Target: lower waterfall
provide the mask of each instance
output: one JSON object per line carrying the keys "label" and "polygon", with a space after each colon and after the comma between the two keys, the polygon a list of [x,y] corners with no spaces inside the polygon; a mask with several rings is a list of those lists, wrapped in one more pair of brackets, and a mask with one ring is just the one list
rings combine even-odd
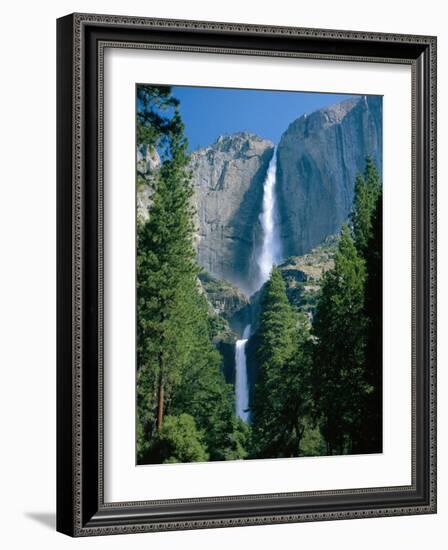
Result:
{"label": "lower waterfall", "polygon": [[242,339],[236,341],[235,348],[235,380],[236,402],[236,413],[243,421],[248,422],[249,420],[249,390],[247,373],[246,356],[245,349],[251,330],[251,326],[250,324],[245,327]]}

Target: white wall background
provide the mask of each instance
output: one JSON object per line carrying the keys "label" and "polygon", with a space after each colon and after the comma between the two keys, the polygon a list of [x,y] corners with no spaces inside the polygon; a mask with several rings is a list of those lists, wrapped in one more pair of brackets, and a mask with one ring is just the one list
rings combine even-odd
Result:
{"label": "white wall background", "polygon": [[[448,193],[447,189],[448,167],[445,155],[448,147],[447,126],[448,73],[447,69],[448,39],[444,6],[440,0],[390,2],[386,0],[364,3],[357,0],[316,0],[304,3],[287,0],[243,2],[239,0],[228,0],[219,3],[199,0],[173,0],[155,3],[139,0],[60,0],[56,3],[23,1],[6,3],[2,12],[1,51],[0,122],[1,137],[0,238],[1,263],[0,274],[0,420],[0,471],[1,543],[3,548],[44,548],[48,550],[72,547],[95,548],[173,548],[195,549],[299,547],[319,548],[370,549],[400,547],[409,549],[445,547],[442,541],[448,519],[448,469],[447,426],[448,400],[442,398],[448,389],[447,356],[447,277]],[[439,35],[439,382],[439,515],[196,531],[73,540],[54,532],[55,492],[55,93],[55,18],[75,11],[285,25]]]}

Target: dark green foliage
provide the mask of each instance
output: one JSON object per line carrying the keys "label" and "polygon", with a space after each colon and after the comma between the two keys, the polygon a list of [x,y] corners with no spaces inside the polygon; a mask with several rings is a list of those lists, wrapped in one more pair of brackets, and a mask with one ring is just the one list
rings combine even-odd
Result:
{"label": "dark green foliage", "polygon": [[319,424],[312,421],[312,419],[307,416],[304,421],[304,432],[300,444],[299,456],[323,456],[327,453],[325,440],[322,435]]}
{"label": "dark green foliage", "polygon": [[208,324],[209,322],[209,330],[211,338],[213,339],[230,332],[230,329],[228,324],[224,318],[218,315],[209,315]]}
{"label": "dark green foliage", "polygon": [[372,390],[365,380],[365,339],[366,321],[364,315],[364,288],[366,276],[364,261],[358,255],[348,227],[344,226],[342,230],[338,250],[335,256],[335,268],[325,273],[319,303],[313,326],[313,332],[316,340],[314,352],[314,382],[315,406],[321,425],[322,433],[326,439],[328,454],[351,452],[353,443],[360,433],[362,421],[362,404],[364,395]]}
{"label": "dark green foliage", "polygon": [[[199,272],[193,246],[192,184],[187,167],[189,159],[186,152],[187,145],[175,98],[171,97],[169,89],[143,86],[138,89],[137,137],[153,147],[163,151],[162,163],[151,182],[153,189],[148,220],[137,227],[137,455],[139,463],[167,461],[220,460],[245,457],[243,445],[247,434],[234,416],[232,387],[226,384],[221,369],[221,358],[212,343],[213,324],[209,320],[207,303],[200,291],[197,277]],[[187,446],[191,436],[191,449]]]}
{"label": "dark green foliage", "polygon": [[183,126],[179,111],[179,101],[171,95],[171,88],[168,86],[161,86],[139,85],[137,89],[137,95],[136,99],[137,105],[137,144],[147,144],[152,148],[156,148],[163,153],[169,154],[171,147],[170,141],[173,136],[180,136],[183,132]]}
{"label": "dark green foliage", "polygon": [[254,394],[253,407],[253,424],[252,429],[253,443],[252,454],[256,457],[290,457],[299,455],[300,441],[303,436],[309,399],[308,381],[310,364],[307,348],[308,333],[305,322],[298,321],[287,298],[284,281],[279,270],[274,268],[270,279],[266,286],[261,304],[262,310],[258,338],[257,356],[259,367],[259,374]]}
{"label": "dark green foliage", "polygon": [[152,454],[156,463],[167,463],[188,462],[207,461],[209,458],[201,432],[197,428],[194,419],[191,415],[184,413],[178,416],[166,416],[164,420],[162,428],[155,438],[152,450]]}
{"label": "dark green foliage", "polygon": [[381,193],[381,184],[378,172],[371,158],[369,156],[366,161],[366,167],[363,175],[359,174],[356,179],[355,184],[355,191],[351,219],[353,226],[353,235],[356,247],[360,255],[365,258],[372,233],[373,212],[377,202],[378,197]]}
{"label": "dark green foliage", "polygon": [[192,242],[193,225],[190,201],[192,194],[192,188],[187,168],[186,142],[182,127],[178,124],[176,132],[169,135],[170,154],[163,162],[155,178],[149,220],[137,229],[137,360],[138,452],[140,456],[146,452],[154,430],[159,429],[163,418],[165,401],[169,398],[172,387],[179,382],[185,349],[182,333],[179,329],[178,320],[180,315],[187,316],[184,294],[186,289],[195,284],[197,270]]}
{"label": "dark green foliage", "polygon": [[362,431],[354,445],[354,452],[379,452],[382,448],[382,187],[378,172],[372,160],[368,157],[364,176],[360,178],[355,189],[354,208],[352,216],[354,237],[359,255],[365,260],[367,275],[365,287],[364,306],[364,314],[366,321],[366,331],[365,338],[366,342],[365,373],[366,380],[372,388],[372,392],[365,395],[362,411],[364,421]]}
{"label": "dark green foliage", "polygon": [[366,252],[366,259],[367,278],[365,289],[364,311],[367,322],[367,341],[365,365],[367,382],[373,388],[372,392],[366,395],[364,406],[364,428],[361,432],[357,451],[366,453],[381,452],[382,448],[382,346],[383,342],[382,333],[382,206],[382,193],[377,198],[376,204],[372,216],[372,230]]}
{"label": "dark green foliage", "polygon": [[233,412],[233,389],[231,385],[226,384],[220,368],[221,357],[217,350],[212,346],[208,330],[207,307],[205,299],[196,290],[189,295],[183,295],[185,300],[191,299],[192,303],[186,310],[188,317],[178,319],[184,345],[184,352],[189,352],[179,382],[173,390],[172,399],[168,406],[171,413],[178,414],[182,411],[186,411],[193,416],[199,429],[203,431],[204,437],[210,456],[210,460],[225,460],[231,457],[236,458],[244,458],[239,455],[238,444],[234,439],[235,433],[238,429],[238,424]]}
{"label": "dark green foliage", "polygon": [[335,267],[324,276],[321,293],[313,326],[315,341],[313,357],[314,403],[315,416],[319,419],[329,454],[381,452],[382,446],[382,218],[381,214],[382,194],[380,178],[373,162],[368,157],[364,174],[357,177],[351,222],[352,234],[347,226],[343,227],[337,253],[335,257]]}

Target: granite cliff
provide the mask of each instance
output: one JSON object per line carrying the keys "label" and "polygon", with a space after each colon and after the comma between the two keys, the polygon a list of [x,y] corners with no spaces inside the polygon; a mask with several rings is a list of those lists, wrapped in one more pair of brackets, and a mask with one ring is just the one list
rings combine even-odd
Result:
{"label": "granite cliff", "polygon": [[258,217],[260,212],[263,195],[263,183],[274,148],[272,143],[248,132],[242,132],[226,136],[219,137],[215,143],[208,147],[193,152],[191,156],[191,166],[195,191],[194,199],[196,208],[198,233],[197,240],[198,261],[201,266],[214,277],[226,280],[249,294],[254,290],[251,282],[254,278],[252,271],[254,267],[253,252],[255,244],[260,241],[260,225]]}
{"label": "granite cliff", "polygon": [[320,243],[328,236],[339,232],[341,224],[346,220],[351,209],[356,175],[364,170],[366,157],[371,156],[381,172],[382,158],[382,98],[377,96],[364,96],[345,101],[303,116],[292,122],[282,136],[278,146],[277,189],[281,224],[280,228],[284,257],[304,254]]}

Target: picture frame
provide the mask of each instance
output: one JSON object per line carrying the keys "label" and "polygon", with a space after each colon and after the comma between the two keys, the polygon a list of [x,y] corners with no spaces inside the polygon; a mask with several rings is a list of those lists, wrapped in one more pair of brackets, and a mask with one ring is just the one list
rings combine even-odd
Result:
{"label": "picture frame", "polygon": [[[57,310],[57,530],[71,536],[85,536],[345,519],[436,513],[436,37],[426,36],[268,26],[86,14],[71,14],[57,21]],[[104,497],[104,209],[104,63],[104,50],[110,46],[132,50],[143,48],[162,50],[211,53],[224,56],[229,54],[281,58],[406,65],[411,67],[412,81],[411,97],[412,153],[410,160],[412,177],[412,353],[409,358],[412,380],[412,410],[411,485],[318,490],[153,500],[151,493],[143,500],[107,502]]]}

